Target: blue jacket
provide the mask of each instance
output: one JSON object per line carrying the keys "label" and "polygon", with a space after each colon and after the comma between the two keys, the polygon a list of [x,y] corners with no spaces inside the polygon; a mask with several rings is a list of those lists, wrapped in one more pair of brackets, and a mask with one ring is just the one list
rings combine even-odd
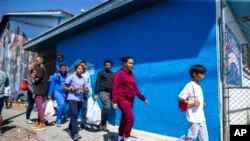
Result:
{"label": "blue jacket", "polygon": [[67,77],[67,74],[62,75],[61,73],[55,73],[51,78],[50,88],[49,89],[48,96],[52,96],[53,93],[58,93],[65,94],[65,92],[63,88],[64,86],[65,81]]}

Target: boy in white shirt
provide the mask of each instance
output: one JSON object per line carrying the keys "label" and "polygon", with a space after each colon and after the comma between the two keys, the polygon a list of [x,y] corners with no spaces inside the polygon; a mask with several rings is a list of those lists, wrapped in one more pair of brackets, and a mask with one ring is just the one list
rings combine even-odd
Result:
{"label": "boy in white shirt", "polygon": [[203,108],[204,110],[205,104],[202,89],[198,82],[203,79],[204,79],[205,75],[204,74],[206,70],[204,66],[198,64],[191,67],[189,72],[191,77],[192,77],[193,81],[190,82],[186,84],[186,85],[179,95],[179,101],[188,104],[188,106],[186,112],[186,117],[188,121],[189,123],[190,121],[190,126],[186,135],[184,135],[178,140],[183,141],[191,141],[196,140],[196,139],[198,135],[199,140],[202,141],[207,141],[209,140],[205,117]]}

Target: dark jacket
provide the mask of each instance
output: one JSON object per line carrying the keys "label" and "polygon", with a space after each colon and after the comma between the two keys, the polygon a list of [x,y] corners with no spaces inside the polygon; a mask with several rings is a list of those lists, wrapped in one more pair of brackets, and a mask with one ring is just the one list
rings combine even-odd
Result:
{"label": "dark jacket", "polygon": [[95,94],[97,94],[101,91],[103,91],[111,93],[112,91],[112,86],[114,73],[111,71],[104,70],[100,71],[97,75],[96,84],[95,90]]}
{"label": "dark jacket", "polygon": [[46,68],[43,66],[36,66],[35,69],[36,69],[36,73],[34,87],[33,86],[34,90],[34,94],[37,95],[45,95],[47,91],[48,87],[48,76]]}

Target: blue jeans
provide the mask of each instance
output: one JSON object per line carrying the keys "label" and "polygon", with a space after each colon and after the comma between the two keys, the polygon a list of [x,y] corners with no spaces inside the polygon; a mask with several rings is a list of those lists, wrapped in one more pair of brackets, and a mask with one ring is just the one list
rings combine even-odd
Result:
{"label": "blue jeans", "polygon": [[80,110],[79,114],[78,115],[78,121],[79,121],[84,124],[86,123],[86,119],[87,109],[87,102],[88,96],[85,95],[83,98],[82,107]]}
{"label": "blue jeans", "polygon": [[63,117],[65,110],[66,112],[66,105],[65,98],[65,94],[57,92],[54,93],[54,98],[56,99],[57,103],[57,117],[56,121],[57,123],[61,123],[62,121],[62,115]]}
{"label": "blue jeans", "polygon": [[28,105],[26,112],[26,119],[30,119],[30,115],[32,110],[35,103],[35,101],[33,97],[32,98],[32,94],[29,90],[27,93],[27,97]]}

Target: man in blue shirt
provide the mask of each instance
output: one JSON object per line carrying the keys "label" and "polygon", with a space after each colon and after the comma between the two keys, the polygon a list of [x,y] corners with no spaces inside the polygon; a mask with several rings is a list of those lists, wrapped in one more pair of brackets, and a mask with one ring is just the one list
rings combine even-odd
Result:
{"label": "man in blue shirt", "polygon": [[51,101],[53,92],[54,94],[54,98],[55,98],[58,105],[57,106],[57,120],[56,118],[57,127],[61,127],[62,119],[62,117],[65,111],[66,107],[66,101],[65,103],[66,94],[63,88],[64,86],[65,81],[67,77],[67,65],[65,64],[61,64],[60,66],[60,70],[59,72],[54,74],[52,77],[48,94],[48,97]]}
{"label": "man in blue shirt", "polygon": [[[56,67],[56,72],[59,72],[60,70],[60,65],[63,64],[67,65],[65,59],[64,61],[64,56],[62,54],[58,54],[57,56]],[[68,71],[68,66],[67,69]]]}

